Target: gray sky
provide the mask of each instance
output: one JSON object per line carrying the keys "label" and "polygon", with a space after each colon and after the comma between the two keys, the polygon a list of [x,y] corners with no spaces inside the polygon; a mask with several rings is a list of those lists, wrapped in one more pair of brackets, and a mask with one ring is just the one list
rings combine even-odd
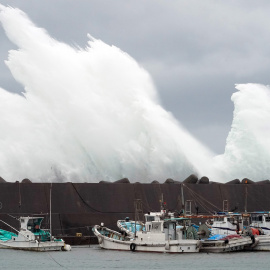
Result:
{"label": "gray sky", "polygon": [[[231,125],[233,114],[233,105],[231,98],[236,83],[256,83],[269,84],[270,57],[270,1],[266,0],[163,0],[50,0],[43,1],[30,0],[0,0],[1,4],[21,8],[37,26],[44,28],[56,39],[72,45],[86,46],[88,33],[110,45],[115,45],[135,58],[151,75],[158,91],[164,108],[169,111],[198,139],[215,152],[219,154],[223,153],[226,140]],[[10,91],[21,92],[23,88],[15,82],[4,62],[7,57],[9,49],[15,48],[6,37],[2,28],[0,28],[0,86]]]}

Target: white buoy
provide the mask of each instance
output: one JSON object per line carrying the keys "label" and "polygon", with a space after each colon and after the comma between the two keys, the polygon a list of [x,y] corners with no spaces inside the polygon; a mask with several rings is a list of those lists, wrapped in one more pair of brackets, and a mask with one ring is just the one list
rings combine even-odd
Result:
{"label": "white buoy", "polygon": [[71,251],[71,246],[68,244],[64,244],[64,246],[62,248],[63,251]]}

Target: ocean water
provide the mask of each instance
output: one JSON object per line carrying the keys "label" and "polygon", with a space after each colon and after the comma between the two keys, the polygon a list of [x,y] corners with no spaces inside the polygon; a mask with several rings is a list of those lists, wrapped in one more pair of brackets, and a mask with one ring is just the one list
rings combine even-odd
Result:
{"label": "ocean water", "polygon": [[0,268],[3,269],[141,269],[185,269],[210,270],[225,269],[249,270],[269,269],[270,259],[269,252],[242,252],[219,254],[204,253],[188,254],[167,254],[145,253],[118,251],[111,251],[100,249],[98,245],[91,245],[93,246],[73,247],[71,252],[32,252],[8,250],[0,250]]}

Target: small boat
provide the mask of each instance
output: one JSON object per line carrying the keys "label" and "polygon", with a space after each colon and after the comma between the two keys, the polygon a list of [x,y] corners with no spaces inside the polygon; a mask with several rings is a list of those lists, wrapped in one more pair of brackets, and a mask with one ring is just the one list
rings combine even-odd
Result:
{"label": "small boat", "polygon": [[250,212],[249,214],[250,218],[250,222],[249,227],[259,229],[257,228],[261,228],[262,229],[264,234],[266,235],[270,235],[270,212]]}
{"label": "small boat", "polygon": [[201,244],[200,240],[190,239],[187,238],[187,228],[185,225],[179,226],[179,222],[183,222],[188,219],[168,217],[166,217],[166,211],[161,209],[161,212],[151,212],[145,215],[145,221],[144,226],[141,226],[142,229],[137,231],[124,230],[120,233],[103,226],[104,224],[94,226],[93,231],[96,236],[97,236],[100,247],[105,249],[118,250],[125,250],[147,252],[177,253],[195,252],[199,252]]}
{"label": "small boat", "polygon": [[202,242],[201,252],[214,252],[212,253],[230,252],[244,250],[246,247],[255,246],[255,238],[251,235],[248,234],[244,235],[240,235],[240,233],[243,228],[241,216],[240,214],[234,214],[226,215],[223,212],[222,215],[218,215],[214,216],[212,221],[212,225],[208,224],[203,224],[199,226],[198,230],[198,234],[201,238]]}
{"label": "small boat", "polygon": [[214,235],[226,235],[237,234],[243,230],[243,227],[242,216],[240,213],[220,212],[213,216],[211,227],[211,234]]}
{"label": "small boat", "polygon": [[202,245],[200,251],[203,252],[215,253],[230,252],[244,250],[246,246],[249,246],[253,244],[252,238],[248,237],[244,237],[237,234],[226,235],[222,235],[216,234],[218,235],[214,235],[207,239],[203,240],[202,241]]}
{"label": "small boat", "polygon": [[244,228],[243,234],[249,236],[253,239],[253,244],[245,247],[246,250],[259,251],[270,251],[270,235],[268,234],[264,234],[264,232],[261,228],[257,228],[249,227],[245,229]]}
{"label": "small boat", "polygon": [[14,228],[8,224],[2,221],[5,224],[17,232],[17,234],[9,231],[4,230],[0,230],[0,248],[11,249],[23,250],[34,251],[52,251],[63,250],[67,251],[71,249],[70,245],[65,244],[65,242],[61,239],[57,239],[52,236],[48,230],[44,230],[40,228],[43,218],[44,217],[19,217],[20,224],[20,228],[18,232],[15,228]]}

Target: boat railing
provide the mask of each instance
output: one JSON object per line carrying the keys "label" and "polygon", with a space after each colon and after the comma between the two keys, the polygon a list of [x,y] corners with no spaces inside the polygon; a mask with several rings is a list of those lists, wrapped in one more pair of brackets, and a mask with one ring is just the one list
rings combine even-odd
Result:
{"label": "boat railing", "polygon": [[125,241],[129,241],[134,237],[131,237],[127,235],[114,231],[106,227],[96,227],[96,225],[93,229],[95,232],[95,230],[99,232],[99,234],[110,239]]}

